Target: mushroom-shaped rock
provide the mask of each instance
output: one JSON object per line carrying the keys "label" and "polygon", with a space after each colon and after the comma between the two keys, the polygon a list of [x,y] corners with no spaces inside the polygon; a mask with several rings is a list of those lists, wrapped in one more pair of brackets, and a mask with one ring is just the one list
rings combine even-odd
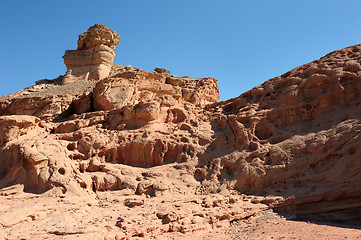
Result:
{"label": "mushroom-shaped rock", "polygon": [[96,24],[91,27],[84,33],[79,36],[77,50],[66,50],[63,57],[67,70],[62,82],[63,85],[72,82],[79,80],[100,80],[108,77],[110,71],[115,57],[114,49],[119,42],[119,35],[113,30],[101,24]]}

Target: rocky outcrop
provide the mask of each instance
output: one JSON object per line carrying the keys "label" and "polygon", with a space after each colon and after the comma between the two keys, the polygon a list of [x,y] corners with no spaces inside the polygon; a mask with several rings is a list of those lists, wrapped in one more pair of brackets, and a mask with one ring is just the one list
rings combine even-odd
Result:
{"label": "rocky outcrop", "polygon": [[279,77],[274,78],[234,99],[212,105],[207,108],[213,112],[212,123],[217,137],[210,152],[216,152],[215,160],[203,162],[209,170],[209,176],[234,179],[234,186],[242,192],[255,194],[283,196],[286,200],[285,205],[312,204],[324,201],[329,202],[322,211],[348,209],[348,204],[340,204],[359,197],[361,188],[357,186],[361,179],[359,146],[361,136],[360,132],[361,122],[360,94],[361,88],[361,45],[357,45],[333,52],[320,59],[297,68]]}
{"label": "rocky outcrop", "polygon": [[145,102],[150,101],[159,103],[157,109],[161,106],[167,107],[171,107],[183,106],[187,102],[201,107],[207,104],[216,102],[219,98],[218,88],[215,79],[209,78],[194,79],[190,78],[166,77],[157,73],[152,73],[137,69],[113,75],[111,78],[98,82],[94,89],[94,106],[95,110],[108,110],[122,107],[128,105],[136,105],[141,102]]}
{"label": "rocky outcrop", "polygon": [[[78,81],[59,86],[58,79],[53,82],[49,80],[40,82],[36,85],[0,99],[1,106],[0,112],[9,128],[18,129],[18,123],[8,120],[12,118],[16,119],[33,118],[42,123],[36,126],[37,137],[31,134],[25,134],[21,139],[14,133],[10,138],[5,131],[1,155],[6,167],[2,171],[1,187],[18,182],[24,183],[26,191],[43,192],[53,188],[63,192],[77,193],[122,189],[127,189],[139,194],[147,193],[153,195],[168,191],[172,187],[151,181],[145,185],[136,181],[137,171],[133,174],[122,174],[125,166],[149,167],[178,162],[186,162],[191,159],[195,160],[197,147],[191,139],[191,134],[197,134],[200,114],[206,104],[216,102],[219,98],[216,80],[211,78],[194,79],[148,72],[129,66],[113,65],[111,77],[96,82],[88,81]],[[13,140],[12,145],[3,145]],[[13,171],[15,164],[17,171]],[[174,131],[178,132],[175,136]]]}
{"label": "rocky outcrop", "polygon": [[[89,195],[110,190],[117,190],[125,195],[143,195],[154,197],[172,194],[191,195],[228,194],[236,190],[238,194],[258,195],[263,197],[252,197],[253,202],[286,209],[306,209],[312,213],[312,204],[328,202],[319,211],[326,213],[359,208],[361,172],[360,152],[361,124],[361,45],[355,45],[329,54],[322,58],[294,69],[284,75],[271,79],[236,98],[219,102],[217,82],[214,78],[193,78],[170,75],[170,71],[158,68],[152,73],[130,66],[111,64],[108,78],[99,77],[98,81],[76,81],[63,85],[59,84],[59,78],[53,81],[45,80],[20,92],[0,98],[0,188],[21,182],[26,191],[39,193],[53,191],[62,194]],[[112,31],[102,26],[96,25],[80,36],[78,51],[84,51],[104,45],[113,51],[118,39]],[[181,224],[183,217],[173,209],[157,213],[157,220],[181,231],[185,231]],[[120,217],[117,226],[125,229],[131,229],[126,219],[129,215]],[[131,199],[125,203],[135,209],[143,205],[143,200]],[[220,216],[217,221],[237,219],[237,213],[227,213],[224,217]]]}
{"label": "rocky outcrop", "polygon": [[78,46],[77,50],[66,50],[65,55],[63,56],[67,71],[62,81],[62,84],[67,84],[79,80],[99,80],[108,77],[115,57],[115,48],[119,41],[119,34],[102,24],[96,24],[88,29],[85,33],[79,35]]}
{"label": "rocky outcrop", "polygon": [[0,146],[2,146],[9,142],[10,142],[19,138],[24,135],[28,134],[31,131],[38,125],[40,121],[38,118],[31,116],[24,115],[22,116],[16,115],[12,115],[10,116],[1,116],[0,119],[0,126],[1,130],[0,135]]}

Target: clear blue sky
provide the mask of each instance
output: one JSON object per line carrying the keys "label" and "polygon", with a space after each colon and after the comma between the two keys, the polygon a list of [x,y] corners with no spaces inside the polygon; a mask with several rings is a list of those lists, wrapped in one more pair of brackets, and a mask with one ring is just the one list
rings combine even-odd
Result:
{"label": "clear blue sky", "polygon": [[62,57],[66,49],[76,49],[77,37],[95,23],[103,23],[119,33],[121,38],[116,50],[116,64],[131,65],[150,71],[157,67],[167,68],[174,74],[193,77],[213,77],[218,79],[221,100],[232,98],[271,78],[282,74],[298,66],[319,58],[331,51],[352,45],[361,43],[361,0],[307,0],[301,1],[279,0],[252,0],[247,1],[237,0],[183,0],[179,1],[163,0],[126,0],[100,1],[64,0],[60,1],[40,0],[1,0],[0,7],[1,33],[0,38],[0,95],[11,93],[32,85],[37,80],[46,78],[51,79],[65,73],[66,69]]}

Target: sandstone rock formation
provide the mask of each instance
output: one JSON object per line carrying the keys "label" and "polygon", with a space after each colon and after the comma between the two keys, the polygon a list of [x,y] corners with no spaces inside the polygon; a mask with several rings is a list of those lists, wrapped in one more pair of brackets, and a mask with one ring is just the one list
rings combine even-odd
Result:
{"label": "sandstone rock formation", "polygon": [[[229,154],[223,154],[212,161],[205,161],[204,165],[212,170],[207,172],[212,176],[221,174],[223,178],[230,176],[235,182],[235,187],[244,193],[283,196],[286,200],[282,205],[292,205],[292,209],[308,209],[308,212],[326,212],[339,211],[347,209],[357,209],[361,190],[358,184],[361,180],[360,163],[360,128],[361,100],[360,96],[361,86],[361,45],[357,45],[333,52],[320,59],[294,69],[279,77],[274,78],[234,99],[208,106],[213,113],[221,112],[214,116],[212,121],[215,125],[216,133],[219,137],[214,141],[216,146],[223,145],[222,149],[212,148],[216,152],[225,152],[224,144],[229,146]],[[233,143],[223,137],[225,130],[234,134]],[[348,218],[360,216],[356,214]]]}
{"label": "sandstone rock formation", "polygon": [[65,55],[63,56],[65,64],[67,68],[67,72],[63,79],[63,84],[65,84],[79,80],[98,80],[106,78],[109,75],[115,55],[115,48],[119,41],[120,37],[116,32],[102,24],[96,24],[91,27],[84,33],[79,36],[77,50],[66,50]]}
{"label": "sandstone rock formation", "polygon": [[[142,208],[147,205],[145,196],[156,199],[172,196],[170,203],[182,198],[182,204],[148,213],[151,219],[149,223],[143,224],[144,218],[130,220],[132,213],[121,215],[114,224],[127,236],[141,236],[169,231],[186,232],[232,222],[249,216],[260,210],[272,207],[297,213],[326,214],[329,218],[343,211],[352,211],[361,207],[361,150],[361,45],[355,45],[329,54],[320,59],[294,69],[281,76],[271,79],[236,98],[217,103],[219,97],[217,82],[214,78],[194,78],[172,76],[168,70],[158,68],[154,73],[132,67],[103,62],[88,73],[94,81],[69,81],[69,71],[60,84],[61,77],[54,81],[44,80],[37,85],[0,98],[0,188],[8,188],[15,184],[22,184],[25,192],[50,193],[60,196],[94,196],[112,190],[125,197],[124,205],[132,209]],[[78,52],[105,48],[112,51],[118,42],[118,35],[101,25],[96,25],[79,37]],[[83,79],[82,68],[72,62],[76,53],[63,57],[77,80]],[[100,74],[101,64],[106,65],[109,77]],[[357,214],[348,214],[348,220],[360,219]],[[182,206],[194,210],[186,213],[179,212]],[[160,207],[155,202],[149,205],[153,209]],[[255,211],[246,211],[247,206]],[[204,199],[205,195],[215,199]]]}

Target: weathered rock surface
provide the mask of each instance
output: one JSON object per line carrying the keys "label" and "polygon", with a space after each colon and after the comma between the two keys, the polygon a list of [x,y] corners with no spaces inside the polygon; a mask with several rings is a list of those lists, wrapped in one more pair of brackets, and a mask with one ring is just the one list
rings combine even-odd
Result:
{"label": "weathered rock surface", "polygon": [[[36,137],[25,131],[22,138],[11,137],[7,137],[8,131],[3,130],[2,145],[2,160],[7,163],[5,169],[1,169],[2,174],[1,187],[11,183],[24,182],[26,191],[44,192],[54,187],[62,192],[70,191],[75,193],[122,189],[130,189],[135,193],[161,194],[168,191],[172,186],[151,181],[146,185],[134,179],[139,178],[137,172],[122,174],[126,165],[148,167],[178,162],[185,162],[196,157],[195,140],[191,141],[191,134],[197,134],[198,123],[205,104],[218,101],[218,90],[215,79],[207,78],[200,79],[165,77],[157,73],[151,73],[138,69],[116,65],[112,77],[100,81],[95,85],[87,81],[79,81],[65,85],[59,85],[51,83],[40,84],[4,98],[1,102],[1,112],[4,124],[4,129],[18,128],[23,118],[33,118],[43,122],[36,125]],[[13,145],[3,145],[14,139]],[[14,153],[19,161],[14,161]],[[189,132],[196,126],[194,133]],[[175,130],[179,134],[172,134]],[[18,150],[14,152],[15,145]],[[16,166],[16,171],[11,170]]]}
{"label": "weathered rock surface", "polygon": [[79,80],[99,80],[108,77],[115,57],[115,48],[119,41],[120,37],[116,32],[102,24],[96,24],[88,29],[85,33],[79,35],[77,50],[66,50],[65,55],[63,56],[67,71],[62,81],[62,84],[67,84]]}
{"label": "weathered rock surface", "polygon": [[[360,166],[360,128],[361,100],[360,96],[361,84],[361,45],[357,45],[333,52],[320,59],[297,68],[281,76],[270,80],[235,99],[215,104],[208,109],[215,111],[223,111],[213,120],[219,130],[215,133],[221,136],[214,141],[224,143],[223,132],[231,130],[234,134],[234,141],[238,149],[224,156],[219,157],[221,168],[228,167],[236,178],[236,186],[240,191],[261,194],[281,195],[292,198],[294,202],[315,202],[323,200],[329,201],[360,196],[361,189],[357,186],[361,179]],[[230,125],[224,125],[225,120]]]}
{"label": "weathered rock surface", "polygon": [[[82,77],[73,82],[61,77],[55,80],[41,80],[37,85],[0,98],[0,188],[10,187],[15,184],[22,184],[25,192],[43,193],[58,196],[95,196],[111,190],[124,197],[116,202],[135,211],[140,208],[150,207],[147,220],[141,214],[134,216],[131,211],[115,218],[113,227],[120,228],[125,236],[143,236],[172,231],[185,232],[207,229],[244,218],[270,207],[327,216],[339,216],[340,211],[354,212],[348,219],[359,219],[356,209],[361,208],[361,150],[361,45],[355,45],[329,54],[320,59],[292,70],[282,76],[271,79],[236,98],[220,102],[216,80],[212,78],[194,78],[172,76],[168,70],[158,69],[152,73],[128,66],[99,62],[109,67],[108,77],[91,78],[99,81],[90,81]],[[79,37],[78,51],[86,51],[104,46],[112,52],[120,37],[101,25],[96,25]],[[161,200],[156,204],[148,206],[146,199],[166,199],[172,195],[173,206],[166,205],[160,210]],[[188,198],[177,205],[176,200],[177,196],[181,199]],[[68,63],[77,59],[69,55]],[[179,211],[184,207],[189,210],[183,212]],[[205,199],[204,194],[214,199]]]}

